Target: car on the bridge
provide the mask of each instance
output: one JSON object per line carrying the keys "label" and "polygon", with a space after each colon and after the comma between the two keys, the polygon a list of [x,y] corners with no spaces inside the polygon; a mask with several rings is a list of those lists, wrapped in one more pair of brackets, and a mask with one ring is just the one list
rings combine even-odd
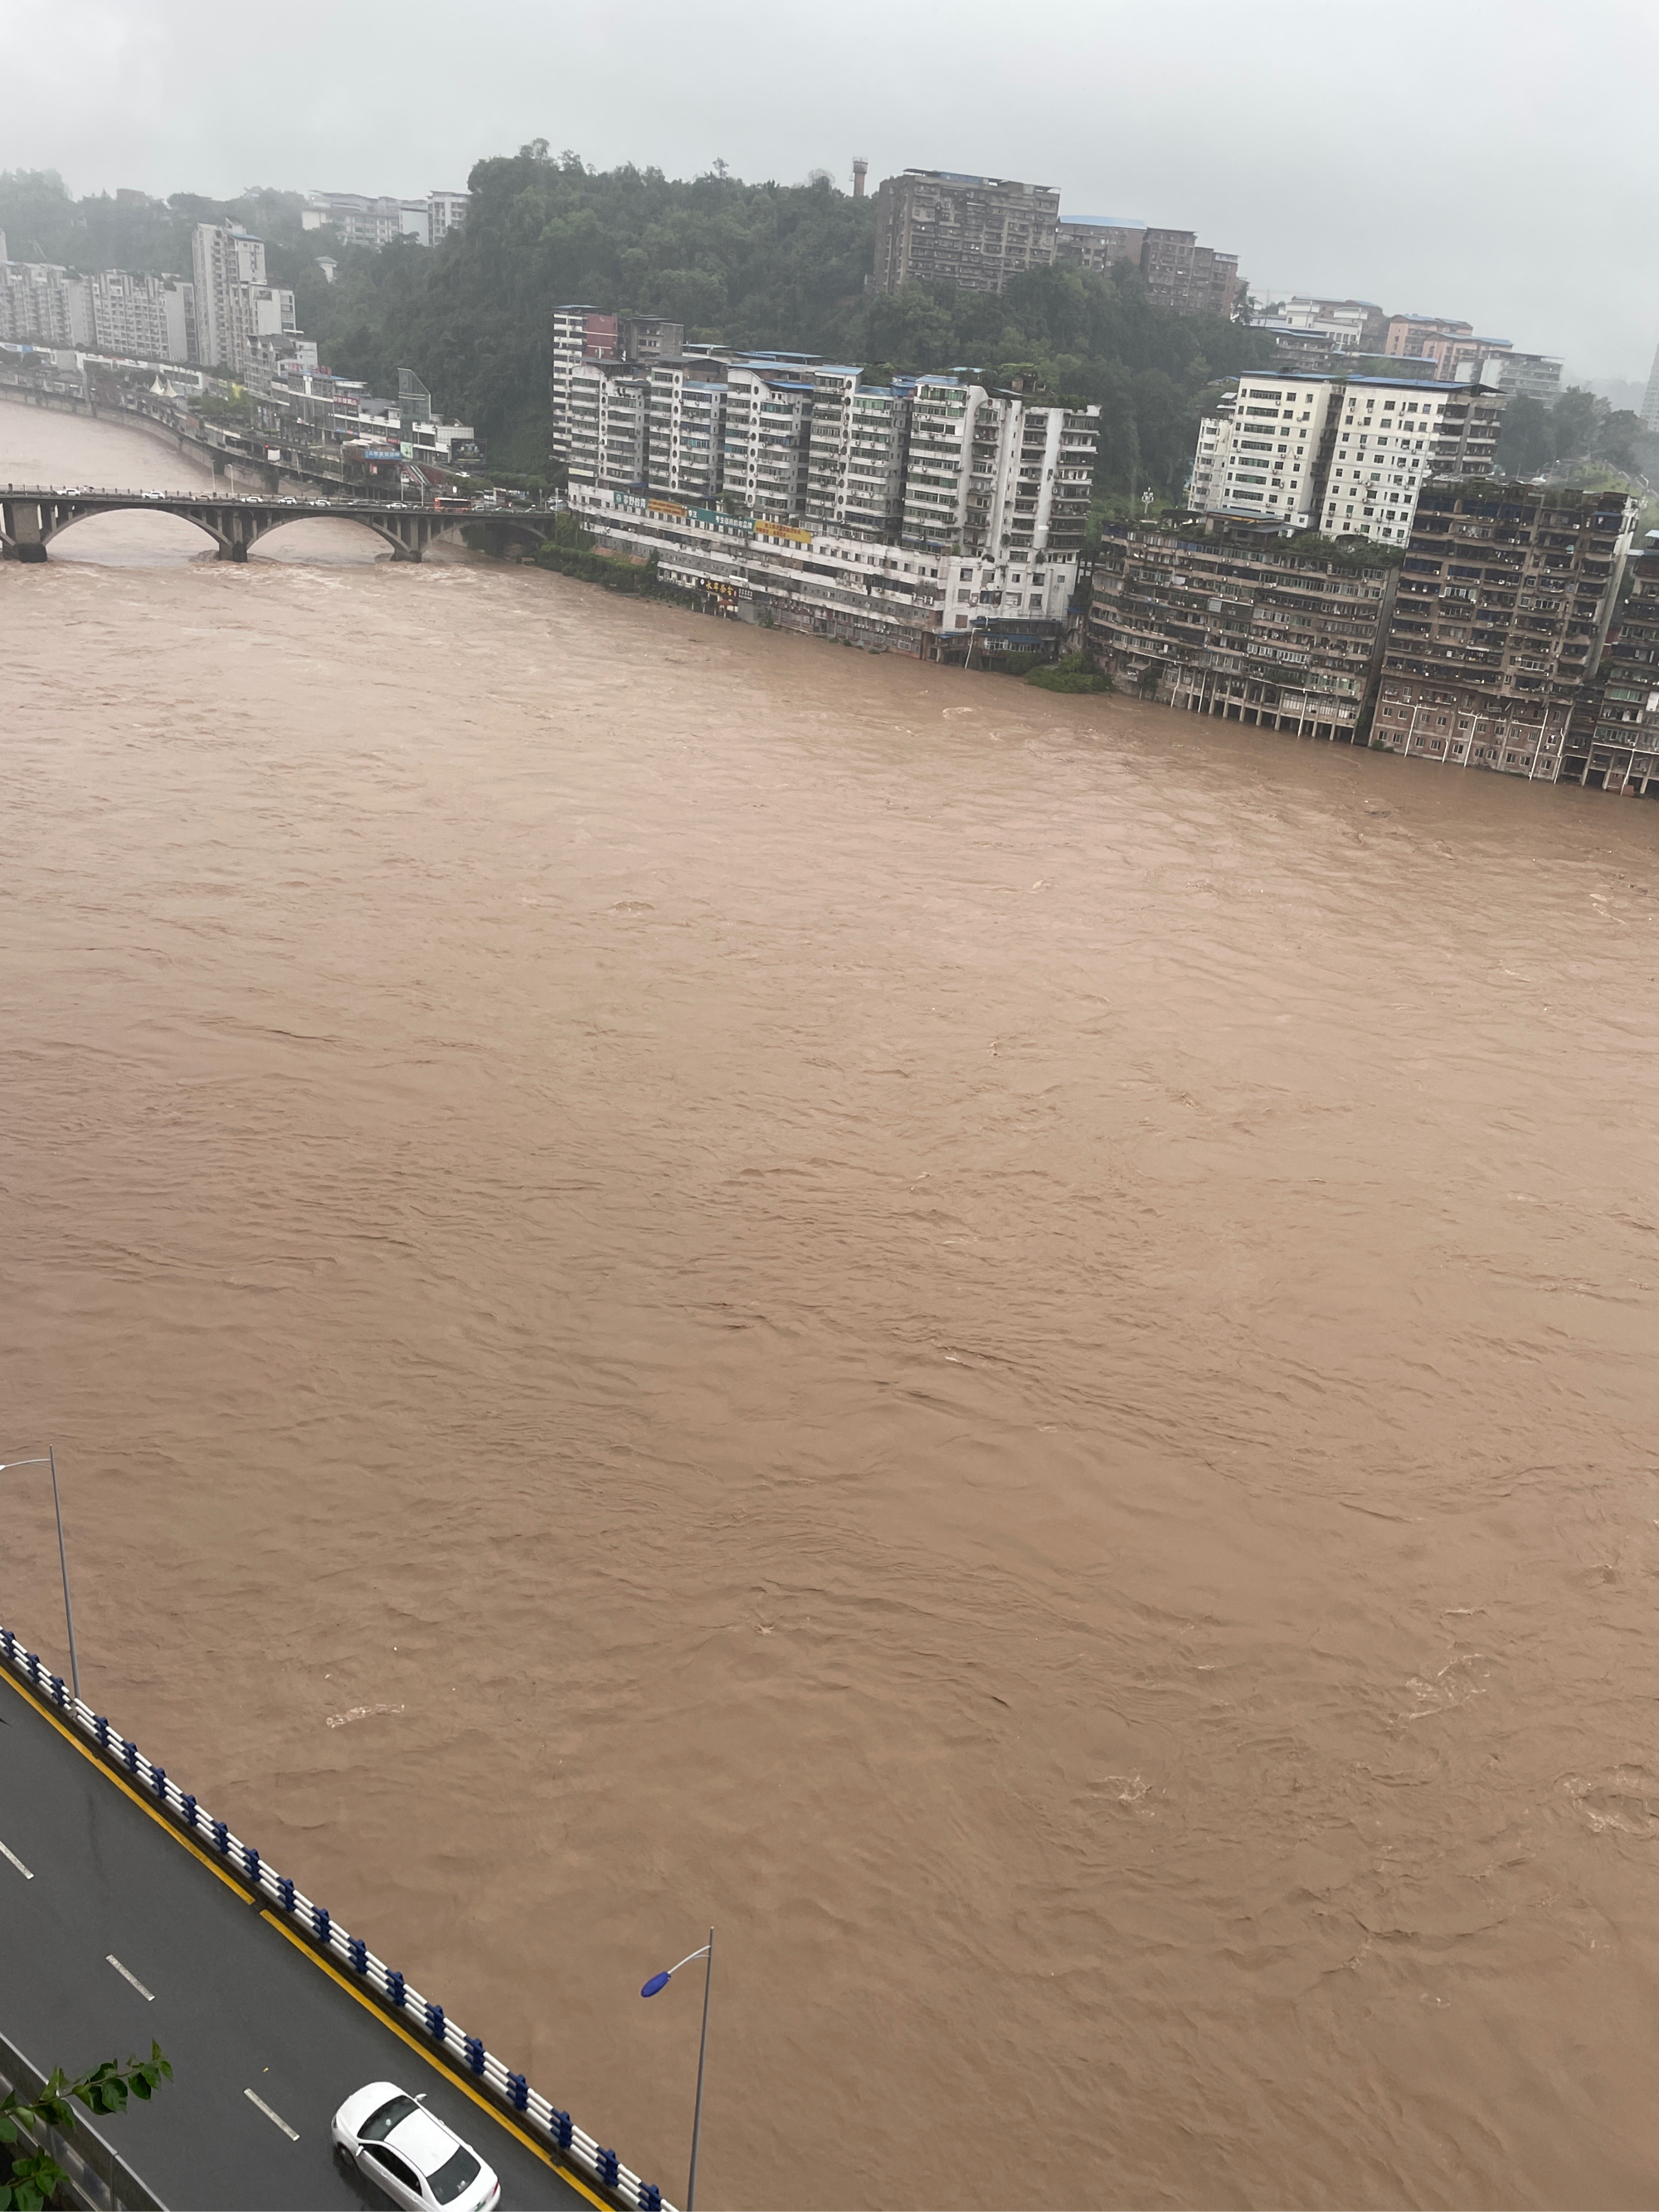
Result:
{"label": "car on the bridge", "polygon": [[334,2116],[331,2131],[337,2152],[396,2204],[413,2212],[494,2212],[501,2198],[500,2183],[491,2168],[417,2100],[389,2081],[368,2084],[345,2100]]}

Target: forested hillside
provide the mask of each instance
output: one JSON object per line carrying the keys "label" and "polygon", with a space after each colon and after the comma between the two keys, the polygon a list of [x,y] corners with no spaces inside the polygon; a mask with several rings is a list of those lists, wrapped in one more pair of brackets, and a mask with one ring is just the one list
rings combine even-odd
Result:
{"label": "forested hillside", "polygon": [[1104,491],[1177,490],[1191,459],[1200,398],[1216,376],[1271,357],[1270,342],[1228,321],[1176,317],[1152,307],[1137,276],[1115,283],[1076,271],[1039,270],[994,298],[923,286],[890,298],[864,292],[873,246],[874,209],[820,182],[802,185],[756,185],[711,173],[687,182],[629,167],[600,173],[538,145],[477,165],[468,182],[474,198],[465,232],[434,256],[415,247],[344,255],[337,283],[325,287],[313,266],[295,271],[302,323],[336,367],[386,383],[399,362],[416,367],[447,406],[483,428],[496,459],[536,465],[544,437],[550,307],[571,299],[677,318],[692,337],[809,351],[905,370],[1035,364],[1055,388],[1103,404],[1100,487]]}

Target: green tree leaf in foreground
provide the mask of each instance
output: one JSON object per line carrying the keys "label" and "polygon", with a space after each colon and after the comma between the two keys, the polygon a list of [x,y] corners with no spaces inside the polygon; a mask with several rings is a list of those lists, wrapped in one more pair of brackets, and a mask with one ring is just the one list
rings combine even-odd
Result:
{"label": "green tree leaf in foreground", "polygon": [[160,2081],[172,2078],[173,2068],[154,2040],[149,2060],[130,2057],[124,2067],[109,2059],[73,2081],[56,2068],[38,2095],[29,2099],[13,2090],[0,2099],[0,2158],[9,2168],[0,2178],[0,2212],[40,2212],[68,2176],[51,2154],[37,2146],[34,2131],[46,2127],[67,2135],[77,2124],[71,2101],[76,2100],[94,2113],[108,2116],[125,2110],[130,2096],[148,2101]]}

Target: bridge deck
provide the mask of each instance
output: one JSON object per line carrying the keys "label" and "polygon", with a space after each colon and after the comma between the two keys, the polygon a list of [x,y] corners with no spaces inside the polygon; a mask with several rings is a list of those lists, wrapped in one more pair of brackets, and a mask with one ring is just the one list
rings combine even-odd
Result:
{"label": "bridge deck", "polygon": [[100,2130],[169,2209],[360,2207],[382,2200],[335,2162],[328,2127],[334,2110],[350,2091],[375,2078],[418,2093],[501,2177],[503,2207],[600,2205],[599,2197],[562,2169],[283,1929],[15,1685],[0,1676],[0,2027],[43,2069],[60,2063],[71,2072],[161,2043],[175,2071],[153,2103],[98,2123]]}

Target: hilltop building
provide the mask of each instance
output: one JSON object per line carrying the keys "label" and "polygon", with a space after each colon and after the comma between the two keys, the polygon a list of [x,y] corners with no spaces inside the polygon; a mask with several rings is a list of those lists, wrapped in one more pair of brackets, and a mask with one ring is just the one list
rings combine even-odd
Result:
{"label": "hilltop building", "polygon": [[1229,319],[1243,289],[1236,255],[1199,246],[1192,231],[1153,228],[1146,230],[1140,253],[1140,269],[1155,303],[1180,314],[1210,314]]}
{"label": "hilltop building", "polygon": [[1333,353],[1374,354],[1385,352],[1389,319],[1376,303],[1350,299],[1338,300],[1307,295],[1295,295],[1279,308],[1274,326],[1310,333],[1326,340]]}
{"label": "hilltop building", "polygon": [[1551,406],[1560,395],[1564,362],[1560,358],[1522,352],[1505,344],[1499,349],[1478,352],[1455,362],[1451,381],[1480,383],[1502,392],[1506,400],[1519,397],[1535,398]]}
{"label": "hilltop building", "polygon": [[1060,216],[1059,191],[1052,187],[967,173],[910,168],[878,186],[872,289],[888,294],[909,283],[948,283],[962,289],[1000,294],[1012,278],[1035,268],[1057,264],[1106,274],[1120,264],[1137,268],[1158,303],[1179,313],[1231,316],[1243,289],[1236,257],[1200,245],[1192,231],[1152,227],[1140,218]]}
{"label": "hilltop building", "polygon": [[1104,273],[1121,263],[1139,269],[1148,227],[1143,219],[1112,217],[1060,218],[1057,225],[1055,259],[1060,264],[1075,266]]}
{"label": "hilltop building", "polygon": [[912,169],[882,182],[876,195],[877,219],[873,287],[889,294],[910,283],[949,283],[966,290],[1000,294],[1012,276],[1055,261],[1060,195],[1053,187],[963,173]]}

